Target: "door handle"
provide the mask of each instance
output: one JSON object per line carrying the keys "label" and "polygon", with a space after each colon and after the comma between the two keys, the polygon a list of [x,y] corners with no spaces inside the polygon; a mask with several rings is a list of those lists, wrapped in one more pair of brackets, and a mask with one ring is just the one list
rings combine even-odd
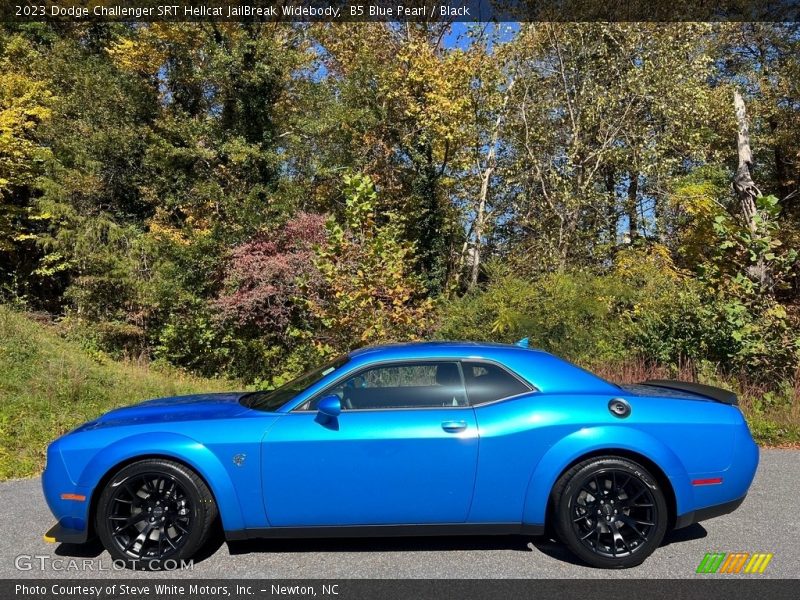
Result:
{"label": "door handle", "polygon": [[441,425],[444,431],[451,432],[457,432],[465,430],[467,427],[466,421],[444,421]]}

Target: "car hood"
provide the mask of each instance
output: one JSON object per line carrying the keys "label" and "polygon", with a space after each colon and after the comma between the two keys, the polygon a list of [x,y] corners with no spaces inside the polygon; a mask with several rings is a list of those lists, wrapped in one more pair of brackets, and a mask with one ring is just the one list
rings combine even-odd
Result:
{"label": "car hood", "polygon": [[248,410],[239,403],[239,399],[248,392],[233,392],[231,393],[213,393],[168,397],[149,400],[133,405],[112,410],[85,424],[75,431],[82,431],[104,427],[163,422],[208,420],[230,418]]}

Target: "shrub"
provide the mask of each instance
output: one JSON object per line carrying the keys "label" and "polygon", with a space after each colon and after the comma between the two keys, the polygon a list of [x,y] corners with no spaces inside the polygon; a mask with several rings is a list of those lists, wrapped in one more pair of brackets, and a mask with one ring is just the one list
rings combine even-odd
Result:
{"label": "shrub", "polygon": [[549,274],[533,282],[507,274],[495,280],[483,290],[445,304],[440,312],[439,337],[450,339],[470,339],[512,342],[523,337],[530,337],[530,344],[574,360],[617,356],[624,351],[620,332],[613,325],[617,299],[625,291],[620,289],[612,290],[609,286],[617,283],[584,273]]}
{"label": "shrub", "polygon": [[404,221],[393,213],[385,213],[380,221],[375,214],[377,193],[369,176],[353,175],[344,178],[345,212],[345,227],[332,218],[326,222],[327,242],[319,248],[315,264],[322,276],[322,284],[317,297],[312,285],[306,284],[310,309],[321,325],[314,338],[328,352],[341,352],[363,345],[381,342],[415,339],[426,331],[432,306],[422,280],[412,272],[416,260],[415,245],[404,240]]}
{"label": "shrub", "polygon": [[657,246],[646,250],[628,250],[618,255],[613,268],[606,275],[581,272],[551,273],[531,281],[508,273],[498,273],[484,289],[443,304],[439,313],[438,337],[510,341],[529,336],[531,344],[589,366],[611,361],[636,358],[654,364],[677,367],[687,362],[697,364],[708,362],[729,373],[744,374],[754,381],[774,381],[791,378],[798,363],[798,333],[780,305],[766,299],[749,307],[728,294],[710,289],[675,269],[665,251]]}
{"label": "shrub", "polygon": [[276,337],[285,336],[300,307],[297,301],[302,292],[300,288],[301,282],[319,283],[319,274],[314,266],[315,248],[325,240],[325,218],[320,215],[301,213],[276,232],[260,234],[253,239],[234,248],[227,263],[224,278],[224,290],[213,304],[223,320],[240,328],[252,327],[263,333],[271,333]]}

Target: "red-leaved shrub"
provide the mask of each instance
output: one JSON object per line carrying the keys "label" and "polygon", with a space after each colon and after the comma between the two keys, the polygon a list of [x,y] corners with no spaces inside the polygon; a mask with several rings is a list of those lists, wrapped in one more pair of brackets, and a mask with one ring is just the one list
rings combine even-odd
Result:
{"label": "red-leaved shrub", "polygon": [[314,264],[314,246],[325,242],[325,216],[309,213],[300,213],[273,234],[260,234],[253,239],[236,247],[231,251],[224,275],[224,289],[214,303],[224,321],[242,328],[254,327],[263,335],[282,337],[286,332],[293,319],[303,307],[301,282],[306,282],[308,288],[314,289],[320,275]]}

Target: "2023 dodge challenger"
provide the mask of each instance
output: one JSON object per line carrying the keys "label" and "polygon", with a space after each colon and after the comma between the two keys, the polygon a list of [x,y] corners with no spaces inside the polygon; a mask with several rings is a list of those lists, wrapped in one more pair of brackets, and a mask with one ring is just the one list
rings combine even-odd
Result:
{"label": "2023 dodge challenger", "polygon": [[112,556],[135,567],[156,569],[192,557],[205,542],[218,518],[227,538],[480,534],[536,535],[551,532],[585,562],[596,567],[629,567],[639,564],[658,547],[667,531],[735,510],[744,499],[756,471],[759,453],[732,393],[708,386],[666,380],[619,387],[548,353],[512,345],[442,342],[373,347],[353,352],[270,392],[208,394],[159,399],[111,411],[51,443],[42,482],[46,499],[58,522],[45,536],[50,541],[80,543],[97,535]]}

